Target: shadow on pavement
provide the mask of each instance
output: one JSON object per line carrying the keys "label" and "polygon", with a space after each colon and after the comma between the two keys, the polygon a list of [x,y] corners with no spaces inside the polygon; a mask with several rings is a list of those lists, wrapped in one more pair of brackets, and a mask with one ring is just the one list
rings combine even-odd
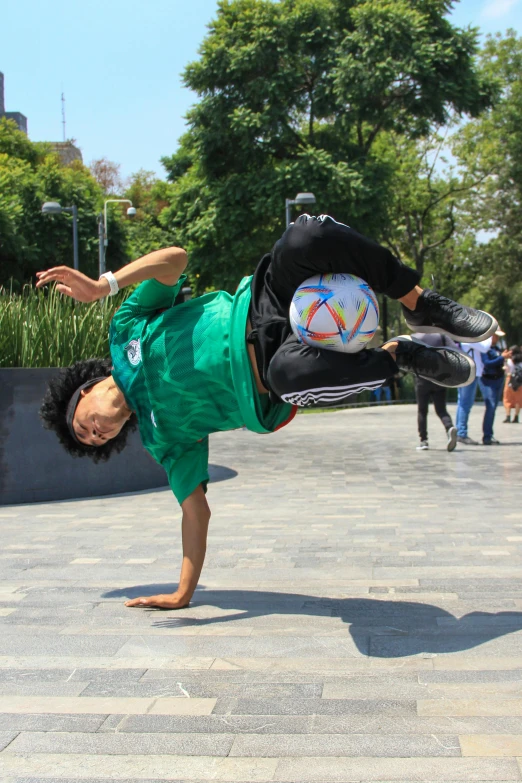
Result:
{"label": "shadow on pavement", "polygon": [[213,464],[209,464],[208,468],[209,472],[210,483],[214,483],[235,478],[238,474],[236,470],[229,468],[225,466]]}
{"label": "shadow on pavement", "polygon": [[[359,598],[329,599],[298,594],[241,590],[210,590],[198,589],[192,602],[185,612],[200,606],[210,606],[237,612],[219,617],[196,619],[185,615],[171,616],[154,623],[155,627],[169,628],[211,625],[263,617],[289,615],[288,626],[299,622],[298,617],[338,617],[349,626],[349,631],[357,648],[362,654],[376,657],[391,658],[433,653],[450,653],[469,649],[522,629],[522,612],[510,611],[496,613],[472,612],[458,619],[443,608],[424,603]],[[126,598],[172,592],[174,586],[170,584],[145,585],[114,590],[104,593],[105,598]],[[165,610],[143,609],[141,611],[163,612]]]}

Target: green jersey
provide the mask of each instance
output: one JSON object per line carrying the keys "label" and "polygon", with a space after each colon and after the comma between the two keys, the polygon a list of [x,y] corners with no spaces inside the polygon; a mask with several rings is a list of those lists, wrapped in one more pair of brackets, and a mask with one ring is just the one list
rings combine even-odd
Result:
{"label": "green jersey", "polygon": [[273,432],[291,418],[293,408],[287,404],[271,404],[267,395],[258,395],[245,339],[251,292],[250,277],[243,279],[234,296],[222,291],[214,292],[174,306],[174,300],[186,279],[183,275],[175,286],[166,286],[153,279],[142,283],[116,312],[110,327],[110,347],[113,364],[112,375],[131,409],[136,413],[143,445],[166,470],[171,488],[181,504],[199,485],[208,481],[208,435],[213,432],[245,427],[257,433]]}

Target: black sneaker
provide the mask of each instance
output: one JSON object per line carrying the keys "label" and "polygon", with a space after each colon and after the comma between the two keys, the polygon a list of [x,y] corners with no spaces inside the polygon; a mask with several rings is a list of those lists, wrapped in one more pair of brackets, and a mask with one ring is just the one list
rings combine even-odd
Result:
{"label": "black sneaker", "polygon": [[398,341],[398,346],[396,352],[396,363],[400,370],[411,373],[431,381],[440,386],[456,388],[470,385],[475,379],[476,370],[474,361],[466,354],[446,347],[431,347],[409,336],[394,337],[392,341]]}
{"label": "black sneaker", "polygon": [[492,445],[500,445],[499,441],[493,437],[489,438],[484,438],[483,441],[483,445],[487,446]]}
{"label": "black sneaker", "polygon": [[464,306],[428,289],[424,289],[419,298],[415,310],[410,310],[402,305],[407,325],[415,332],[428,333],[442,333],[457,341],[468,342],[480,342],[491,336],[498,328],[498,324],[495,318],[483,311]]}

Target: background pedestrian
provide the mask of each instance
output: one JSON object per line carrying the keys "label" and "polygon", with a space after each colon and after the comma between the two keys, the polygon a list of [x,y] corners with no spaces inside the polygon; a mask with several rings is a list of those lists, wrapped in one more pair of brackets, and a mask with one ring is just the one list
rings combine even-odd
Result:
{"label": "background pedestrian", "polygon": [[[429,450],[427,423],[430,399],[433,403],[435,410],[447,433],[447,451],[454,451],[457,441],[457,430],[453,425],[453,421],[446,408],[447,390],[443,387],[423,378],[417,377],[415,381],[415,387],[418,411],[418,428],[420,443],[416,450]],[[446,347],[458,350],[459,346],[446,336],[439,334],[425,334],[415,333],[412,337],[434,347]]]}
{"label": "background pedestrian", "polygon": [[506,361],[505,368],[506,376],[504,388],[503,400],[506,416],[503,423],[511,423],[511,410],[514,410],[514,417],[512,423],[519,423],[519,413],[522,406],[522,351],[520,346],[514,345],[506,353],[505,357]]}

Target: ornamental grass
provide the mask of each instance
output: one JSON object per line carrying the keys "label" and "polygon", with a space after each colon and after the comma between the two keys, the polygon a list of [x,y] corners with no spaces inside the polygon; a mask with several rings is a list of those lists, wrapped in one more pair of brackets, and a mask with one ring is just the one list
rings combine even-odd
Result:
{"label": "ornamental grass", "polygon": [[112,316],[122,300],[122,296],[87,304],[79,303],[57,292],[54,286],[44,290],[39,290],[27,284],[20,294],[0,287],[0,368],[32,368],[66,366],[80,359],[109,356],[108,332]]}

